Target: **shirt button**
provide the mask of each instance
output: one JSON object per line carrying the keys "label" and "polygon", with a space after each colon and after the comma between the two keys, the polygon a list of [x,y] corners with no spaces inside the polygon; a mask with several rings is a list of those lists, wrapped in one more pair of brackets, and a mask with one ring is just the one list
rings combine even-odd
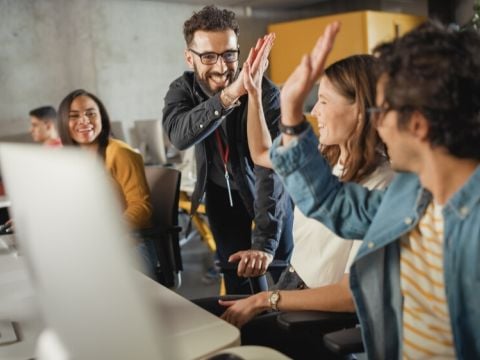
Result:
{"label": "shirt button", "polygon": [[218,110],[215,110],[214,113],[215,116],[219,116],[219,114],[220,114]]}
{"label": "shirt button", "polygon": [[200,126],[198,127],[203,128],[203,124],[202,123],[198,125]]}
{"label": "shirt button", "polygon": [[461,208],[460,207],[460,211],[461,215],[466,216],[469,212],[469,208],[465,206]]}
{"label": "shirt button", "polygon": [[368,246],[369,249],[371,249],[376,245],[372,242],[369,242],[367,246]]}
{"label": "shirt button", "polygon": [[289,272],[293,273],[295,271],[293,267],[289,267]]}
{"label": "shirt button", "polygon": [[407,217],[404,219],[404,223],[407,225],[411,225],[413,223],[413,219],[411,217]]}

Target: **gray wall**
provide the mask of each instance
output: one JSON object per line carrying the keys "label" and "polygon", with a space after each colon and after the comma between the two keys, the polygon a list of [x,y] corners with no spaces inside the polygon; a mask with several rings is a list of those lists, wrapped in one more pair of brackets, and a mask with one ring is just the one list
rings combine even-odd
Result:
{"label": "gray wall", "polygon": [[[127,134],[135,119],[160,118],[164,96],[171,81],[187,69],[183,59],[184,43],[182,32],[183,23],[199,6],[170,4],[154,1],[24,0],[0,0],[0,139],[29,131],[28,111],[37,106],[51,104],[57,107],[62,98],[69,92],[77,88],[84,88],[97,94],[104,102],[113,120],[122,121]],[[240,10],[241,35],[240,40],[242,49],[246,49],[266,28],[266,21],[243,17]]]}
{"label": "gray wall", "polygon": [[[28,111],[37,106],[51,104],[57,107],[62,98],[69,92],[77,88],[84,88],[97,94],[105,103],[113,120],[122,121],[127,135],[135,119],[160,118],[165,94],[171,81],[187,69],[183,59],[184,43],[182,35],[182,24],[199,6],[165,3],[161,1],[133,0],[0,0],[0,139],[11,137],[30,139],[27,133],[29,126]],[[348,0],[320,3],[317,9],[290,11],[249,11],[245,8],[232,9],[237,13],[241,27],[240,42],[243,58],[258,36],[264,34],[268,23],[308,16],[317,16],[323,13],[341,12],[370,7],[380,10],[416,13],[426,15],[426,0],[411,1],[403,0]],[[458,0],[456,18],[468,19],[472,12],[473,0]]]}

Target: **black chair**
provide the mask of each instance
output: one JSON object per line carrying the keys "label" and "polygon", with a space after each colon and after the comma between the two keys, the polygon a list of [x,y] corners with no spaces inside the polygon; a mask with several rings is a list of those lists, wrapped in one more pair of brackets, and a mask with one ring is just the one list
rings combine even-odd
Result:
{"label": "black chair", "polygon": [[[355,313],[343,312],[307,311],[297,311],[295,312],[284,312],[279,314],[277,318],[277,322],[281,328],[290,333],[303,334],[314,334],[317,339],[323,339],[325,347],[337,358],[343,358],[349,354],[363,352],[363,346],[360,332],[360,328],[355,327],[358,323],[358,319]],[[350,333],[352,329],[356,334]]]}
{"label": "black chair", "polygon": [[353,328],[345,329],[326,334],[323,338],[323,341],[326,347],[333,353],[344,357],[356,353],[360,353],[364,352],[364,348],[361,333],[361,327],[355,327]]}
{"label": "black chair", "polygon": [[178,288],[181,284],[181,272],[183,268],[179,240],[179,233],[182,229],[178,225],[178,205],[180,189],[181,172],[175,169],[159,166],[146,166],[145,171],[147,180],[151,194],[151,202],[153,209],[153,214],[152,218],[153,228],[150,234],[154,241],[159,259],[159,263],[156,270],[156,275],[159,282],[170,288]]}

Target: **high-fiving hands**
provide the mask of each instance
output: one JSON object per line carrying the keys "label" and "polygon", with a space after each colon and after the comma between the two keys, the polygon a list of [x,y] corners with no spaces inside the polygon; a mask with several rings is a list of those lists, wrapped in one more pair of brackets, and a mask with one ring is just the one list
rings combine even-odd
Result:
{"label": "high-fiving hands", "polygon": [[[255,47],[251,49],[242,69],[234,82],[225,89],[230,97],[238,98],[248,92],[247,85],[253,92],[254,87],[258,89],[257,83],[260,82],[260,88],[261,86],[261,80],[264,73],[268,67],[268,58],[275,39],[275,34],[269,34],[258,39]],[[246,76],[252,80],[245,86]]]}

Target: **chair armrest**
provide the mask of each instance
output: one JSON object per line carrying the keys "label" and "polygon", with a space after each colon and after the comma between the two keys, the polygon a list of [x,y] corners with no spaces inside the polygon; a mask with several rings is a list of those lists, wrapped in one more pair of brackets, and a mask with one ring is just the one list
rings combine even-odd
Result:
{"label": "chair armrest", "polygon": [[297,311],[293,312],[281,312],[277,317],[277,322],[280,327],[288,331],[308,330],[317,332],[320,334],[325,334],[340,329],[349,328],[354,326],[358,323],[358,319],[355,313],[341,312],[306,311]]}
{"label": "chair armrest", "polygon": [[354,327],[356,328],[345,329],[327,334],[323,337],[324,344],[327,348],[334,353],[340,355],[346,355],[354,353],[359,353],[364,352],[364,349],[361,335],[361,331],[360,327]]}

